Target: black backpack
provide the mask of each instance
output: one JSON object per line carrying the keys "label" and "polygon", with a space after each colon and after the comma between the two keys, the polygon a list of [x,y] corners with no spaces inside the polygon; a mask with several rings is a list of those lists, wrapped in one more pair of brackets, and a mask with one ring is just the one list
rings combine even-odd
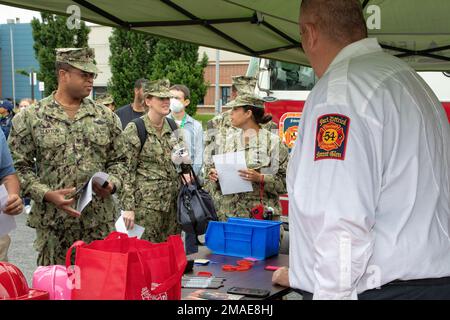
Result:
{"label": "black backpack", "polygon": [[[136,125],[137,129],[138,136],[141,144],[140,151],[141,153],[145,142],[147,138],[147,132],[145,126],[144,120],[140,117],[135,119],[134,119],[130,122],[132,122]],[[173,119],[165,117],[172,131],[176,133],[178,127],[176,123]]]}

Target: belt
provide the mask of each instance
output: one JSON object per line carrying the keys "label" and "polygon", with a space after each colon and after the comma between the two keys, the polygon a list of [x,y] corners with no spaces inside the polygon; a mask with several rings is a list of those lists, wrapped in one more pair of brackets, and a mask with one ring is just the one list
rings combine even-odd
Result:
{"label": "belt", "polygon": [[[379,289],[381,289],[385,288],[389,286],[419,286],[426,287],[431,286],[450,285],[450,275],[449,277],[435,278],[420,279],[406,280],[395,280],[384,285]],[[296,292],[304,296],[306,295],[310,299],[312,299],[312,293],[308,292],[298,289],[292,289]],[[377,289],[373,289],[365,292],[364,293],[374,290],[379,290]]]}
{"label": "belt", "polygon": [[432,286],[445,285],[450,284],[450,275],[449,277],[435,278],[420,279],[406,280],[395,280],[384,285],[381,287],[388,286]]}

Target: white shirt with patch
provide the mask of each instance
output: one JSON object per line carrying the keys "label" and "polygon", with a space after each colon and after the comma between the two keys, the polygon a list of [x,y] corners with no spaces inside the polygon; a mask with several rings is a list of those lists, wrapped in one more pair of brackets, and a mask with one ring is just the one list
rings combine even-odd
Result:
{"label": "white shirt with patch", "polygon": [[432,91],[417,73],[401,60],[383,52],[376,39],[364,39],[348,46],[341,51],[312,91],[306,103],[300,124],[298,139],[292,153],[287,175],[289,199],[290,247],[290,286],[315,294],[313,299],[356,299],[358,294],[396,280],[435,278],[450,276],[450,127],[442,105]]}

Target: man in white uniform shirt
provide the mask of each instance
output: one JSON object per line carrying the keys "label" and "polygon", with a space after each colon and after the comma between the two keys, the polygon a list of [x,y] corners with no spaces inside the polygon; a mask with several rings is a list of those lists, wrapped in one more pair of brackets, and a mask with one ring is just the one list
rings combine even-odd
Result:
{"label": "man in white uniform shirt", "polygon": [[320,79],[308,98],[301,121],[298,138],[288,169],[287,180],[290,204],[290,268],[279,269],[273,276],[273,282],[296,289],[309,299],[450,299],[450,127],[443,108],[433,92],[414,70],[401,60],[383,52],[376,39],[369,39],[360,3],[356,0],[302,0],[300,23],[303,49]]}

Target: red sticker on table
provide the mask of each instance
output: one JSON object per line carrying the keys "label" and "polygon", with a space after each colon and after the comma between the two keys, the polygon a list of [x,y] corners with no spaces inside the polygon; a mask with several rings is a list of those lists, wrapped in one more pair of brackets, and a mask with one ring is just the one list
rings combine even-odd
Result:
{"label": "red sticker on table", "polygon": [[253,262],[246,260],[240,260],[235,263],[239,266],[253,266]]}
{"label": "red sticker on table", "polygon": [[211,272],[207,272],[201,271],[197,273],[197,276],[204,277],[212,277],[212,273]]}
{"label": "red sticker on table", "polygon": [[223,271],[230,272],[236,271],[236,267],[232,265],[223,265],[222,268]]}

